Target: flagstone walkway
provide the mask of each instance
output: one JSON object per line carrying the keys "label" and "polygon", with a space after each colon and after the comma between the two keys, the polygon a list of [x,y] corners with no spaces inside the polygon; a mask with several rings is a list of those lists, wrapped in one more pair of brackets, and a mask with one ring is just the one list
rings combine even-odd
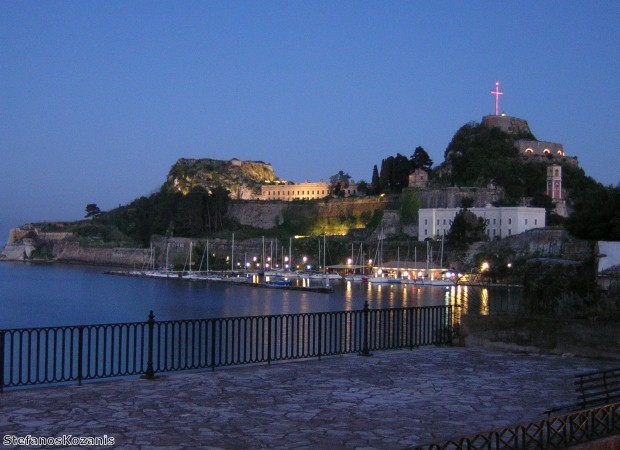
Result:
{"label": "flagstone walkway", "polygon": [[[546,355],[516,354],[462,348],[428,347],[419,349],[376,352],[370,357],[350,355],[276,364],[219,369],[215,371],[163,374],[157,380],[127,379],[6,391],[0,395],[0,434],[4,444],[20,443],[13,438],[39,437],[104,437],[118,449],[401,449],[543,418],[543,413],[549,406],[575,401],[571,376],[581,372],[617,367],[620,362]],[[57,449],[71,442],[66,439]]]}

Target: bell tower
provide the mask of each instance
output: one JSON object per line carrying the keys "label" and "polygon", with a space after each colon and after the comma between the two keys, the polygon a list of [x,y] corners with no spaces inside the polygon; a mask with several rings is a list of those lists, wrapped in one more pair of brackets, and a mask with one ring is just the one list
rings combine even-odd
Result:
{"label": "bell tower", "polygon": [[562,193],[562,165],[551,165],[547,167],[547,195],[555,202],[563,200]]}

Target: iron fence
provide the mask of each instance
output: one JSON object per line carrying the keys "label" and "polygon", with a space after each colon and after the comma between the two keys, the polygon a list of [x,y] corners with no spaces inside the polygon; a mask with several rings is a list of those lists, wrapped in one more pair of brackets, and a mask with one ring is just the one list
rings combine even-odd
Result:
{"label": "iron fence", "polygon": [[620,403],[614,403],[595,408],[578,411],[526,424],[448,440],[444,442],[436,443],[415,447],[416,450],[501,450],[557,449],[566,448],[620,434]]}
{"label": "iron fence", "polygon": [[5,388],[43,384],[139,375],[149,378],[155,377],[155,373],[261,363],[355,353],[368,356],[371,351],[452,343],[453,328],[452,306],[414,307],[371,310],[366,303],[363,310],[205,319],[156,321],[152,310],[145,322],[0,330],[0,393]]}

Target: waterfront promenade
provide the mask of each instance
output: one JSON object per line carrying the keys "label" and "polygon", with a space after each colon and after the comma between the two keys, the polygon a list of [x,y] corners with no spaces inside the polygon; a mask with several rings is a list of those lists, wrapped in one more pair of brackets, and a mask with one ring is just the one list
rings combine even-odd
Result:
{"label": "waterfront promenade", "polygon": [[207,371],[162,374],[154,381],[135,378],[15,390],[9,390],[0,395],[0,437],[15,436],[60,437],[64,435],[114,438],[114,448],[135,449],[258,449],[402,449],[544,418],[543,412],[552,405],[575,401],[572,378],[575,373],[617,367],[619,362],[547,355],[520,354],[451,347],[425,347],[420,349],[375,352],[371,357],[350,355],[266,365],[234,367]]}

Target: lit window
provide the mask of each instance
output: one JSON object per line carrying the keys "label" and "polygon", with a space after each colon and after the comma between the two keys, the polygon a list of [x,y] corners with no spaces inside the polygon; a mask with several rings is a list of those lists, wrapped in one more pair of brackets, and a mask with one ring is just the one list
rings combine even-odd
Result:
{"label": "lit window", "polygon": [[549,155],[547,154],[551,154],[551,151],[547,148],[543,150],[543,153]]}
{"label": "lit window", "polygon": [[533,149],[532,148],[528,148],[525,150],[525,154],[529,154],[528,155],[533,153]]}

